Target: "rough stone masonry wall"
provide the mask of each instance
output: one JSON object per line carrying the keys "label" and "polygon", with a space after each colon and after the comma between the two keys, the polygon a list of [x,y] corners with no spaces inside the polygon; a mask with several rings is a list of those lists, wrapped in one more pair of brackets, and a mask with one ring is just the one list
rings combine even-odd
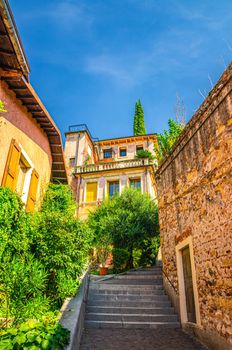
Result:
{"label": "rough stone masonry wall", "polygon": [[200,311],[201,323],[204,330],[216,332],[232,344],[232,277],[231,273],[232,261],[232,63],[222,76],[217,84],[187,125],[182,135],[176,145],[171,155],[165,159],[159,168],[156,175],[158,195],[161,232],[161,241],[164,269],[174,286],[178,289],[175,246],[190,235],[192,235]]}

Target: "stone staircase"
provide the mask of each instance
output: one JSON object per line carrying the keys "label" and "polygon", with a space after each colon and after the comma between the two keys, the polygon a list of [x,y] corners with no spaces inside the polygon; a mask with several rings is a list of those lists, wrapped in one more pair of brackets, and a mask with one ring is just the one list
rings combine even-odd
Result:
{"label": "stone staircase", "polygon": [[127,273],[104,278],[94,281],[90,281],[88,299],[85,320],[85,328],[134,328],[138,329],[145,328],[179,328],[180,324],[168,297],[164,292],[162,277],[162,268],[158,265],[157,267],[147,268],[131,271]]}

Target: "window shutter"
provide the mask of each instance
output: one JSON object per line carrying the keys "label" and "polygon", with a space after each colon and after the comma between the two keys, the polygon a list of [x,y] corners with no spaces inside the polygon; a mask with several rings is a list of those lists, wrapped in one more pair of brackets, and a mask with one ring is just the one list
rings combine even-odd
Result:
{"label": "window shutter", "polygon": [[8,154],[7,160],[4,173],[2,182],[2,186],[7,187],[8,187],[14,191],[16,190],[17,181],[19,170],[19,163],[21,154],[21,150],[19,146],[13,138],[10,147]]}
{"label": "window shutter", "polygon": [[97,182],[92,182],[94,183],[87,183],[86,188],[86,202],[93,202],[97,200]]}
{"label": "window shutter", "polygon": [[31,177],[30,185],[28,195],[26,207],[26,210],[29,212],[33,211],[35,206],[37,190],[38,186],[39,176],[35,169],[33,169]]}

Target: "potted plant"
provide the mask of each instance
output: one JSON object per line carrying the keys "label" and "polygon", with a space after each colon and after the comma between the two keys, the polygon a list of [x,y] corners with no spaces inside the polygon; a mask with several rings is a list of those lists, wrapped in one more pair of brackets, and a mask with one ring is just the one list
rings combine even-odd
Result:
{"label": "potted plant", "polygon": [[99,265],[99,274],[102,275],[106,275],[108,271],[108,266],[106,266],[107,260],[112,250],[112,240],[111,235],[107,232],[101,232],[97,238],[96,246]]}

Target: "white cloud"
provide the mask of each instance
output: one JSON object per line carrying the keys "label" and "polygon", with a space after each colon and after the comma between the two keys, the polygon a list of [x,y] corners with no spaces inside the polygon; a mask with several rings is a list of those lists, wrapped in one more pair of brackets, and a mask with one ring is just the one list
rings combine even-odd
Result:
{"label": "white cloud", "polygon": [[50,2],[45,6],[43,6],[39,11],[34,8],[30,11],[25,11],[22,16],[25,20],[33,20],[49,21],[49,23],[56,25],[62,28],[71,28],[75,25],[80,24],[85,26],[90,26],[93,21],[93,17],[89,13],[86,7],[80,2],[73,0],[59,0],[54,2]]}

